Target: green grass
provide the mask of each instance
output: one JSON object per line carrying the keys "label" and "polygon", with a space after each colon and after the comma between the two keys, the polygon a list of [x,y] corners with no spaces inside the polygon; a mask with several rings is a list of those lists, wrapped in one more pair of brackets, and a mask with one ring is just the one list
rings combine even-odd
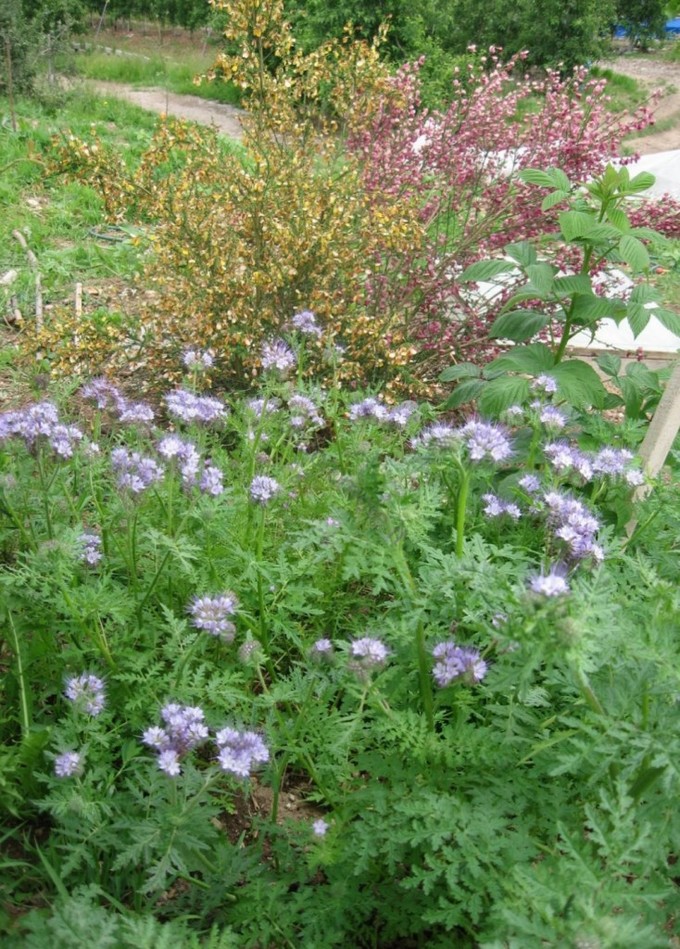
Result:
{"label": "green grass", "polygon": [[633,111],[649,98],[648,93],[641,84],[631,77],[618,73],[613,69],[594,66],[590,70],[591,77],[605,79],[607,83],[607,93],[610,97],[608,108],[614,112]]}
{"label": "green grass", "polygon": [[239,104],[239,92],[233,84],[222,81],[205,82],[198,86],[193,82],[196,76],[204,74],[212,62],[212,57],[207,58],[199,53],[186,54],[182,62],[175,62],[161,56],[146,58],[139,56],[120,56],[99,52],[87,52],[76,55],[74,62],[77,73],[85,78],[122,83],[138,86],[158,86],[174,93],[192,95],[229,104]]}

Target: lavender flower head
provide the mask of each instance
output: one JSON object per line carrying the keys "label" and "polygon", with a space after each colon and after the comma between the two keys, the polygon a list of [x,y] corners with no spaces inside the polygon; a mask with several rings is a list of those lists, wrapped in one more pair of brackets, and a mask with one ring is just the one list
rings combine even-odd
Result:
{"label": "lavender flower head", "polygon": [[214,496],[219,496],[224,492],[223,473],[220,469],[208,462],[206,462],[200,478],[199,485],[201,492]]}
{"label": "lavender flower head", "polygon": [[230,643],[234,640],[236,628],[230,618],[235,614],[238,608],[238,601],[233,593],[228,592],[216,597],[196,597],[188,608],[194,626],[198,629],[206,631],[211,635]]}
{"label": "lavender flower head", "polygon": [[97,534],[84,532],[78,536],[77,543],[80,549],[80,560],[92,566],[97,565],[101,560],[103,555],[101,550],[102,544],[101,538]]}
{"label": "lavender flower head", "polygon": [[222,770],[241,778],[248,778],[251,772],[257,765],[266,763],[269,759],[269,752],[261,737],[257,733],[250,731],[240,732],[234,728],[226,727],[216,734],[216,740],[218,747],[217,761]]}
{"label": "lavender flower head", "polygon": [[82,769],[82,759],[80,754],[76,752],[71,751],[60,754],[54,759],[54,772],[57,777],[61,778],[72,777],[78,774]]}
{"label": "lavender flower head", "polygon": [[532,592],[544,597],[557,597],[569,594],[570,588],[566,578],[566,568],[562,565],[557,565],[552,567],[547,574],[542,573],[532,578],[529,585]]}
{"label": "lavender flower head", "polygon": [[551,405],[543,405],[539,411],[539,420],[546,428],[554,430],[561,430],[566,426],[567,418],[565,414],[559,409]]}
{"label": "lavender flower head", "polygon": [[390,652],[382,641],[376,638],[366,637],[352,641],[350,645],[350,659],[349,668],[361,677],[383,667],[389,658]]}
{"label": "lavender flower head", "polygon": [[436,684],[443,688],[447,686],[456,680],[463,680],[470,684],[476,684],[484,678],[488,670],[487,664],[481,657],[479,651],[471,647],[462,647],[451,641],[444,641],[433,648],[432,654],[436,661],[432,671]]}
{"label": "lavender flower head", "polygon": [[433,423],[421,432],[420,435],[411,440],[411,445],[414,449],[421,447],[426,448],[432,445],[437,446],[451,446],[456,444],[460,441],[461,435],[461,431],[445,423]]}
{"label": "lavender flower head", "polygon": [[314,642],[309,651],[310,658],[315,662],[319,664],[327,663],[332,661],[334,653],[334,648],[331,640],[327,638],[321,638]]}
{"label": "lavender flower head", "polygon": [[305,310],[295,314],[292,318],[291,323],[294,328],[304,335],[320,337],[322,334],[322,329],[317,325],[315,316],[313,312]]}
{"label": "lavender flower head", "polygon": [[545,493],[544,499],[548,512],[548,522],[554,529],[554,535],[567,545],[569,555],[572,559],[583,560],[591,557],[596,561],[602,560],[604,555],[601,546],[595,542],[595,536],[600,526],[599,521],[585,506],[582,502],[567,495],[554,491]]}
{"label": "lavender flower head", "polygon": [[139,494],[163,478],[164,472],[154,459],[142,456],[139,452],[129,452],[123,447],[114,450],[111,454],[111,460],[112,466],[117,475],[117,482],[119,487],[130,491],[134,494]]}
{"label": "lavender flower head", "polygon": [[105,707],[105,686],[103,680],[91,673],[85,673],[69,678],[66,682],[65,697],[71,701],[79,708],[94,717],[98,716]]}
{"label": "lavender flower head", "polygon": [[190,349],[184,352],[182,359],[183,365],[191,371],[201,372],[212,367],[214,361],[212,355],[207,351]]}
{"label": "lavender flower head", "polygon": [[263,343],[261,362],[264,370],[276,370],[282,374],[285,374],[295,367],[297,360],[294,352],[283,340],[279,339],[270,342]]}
{"label": "lavender flower head", "polygon": [[324,837],[331,825],[323,819],[319,818],[312,823],[312,833],[317,837]]}
{"label": "lavender flower head", "polygon": [[249,491],[252,500],[260,504],[265,505],[276,495],[281,491],[281,486],[275,479],[262,475],[254,477],[251,483]]}
{"label": "lavender flower head", "polygon": [[178,460],[179,468],[183,483],[185,487],[192,487],[196,483],[200,466],[200,455],[194,444],[181,438],[176,435],[172,434],[162,438],[158,445],[158,452],[167,460]]}
{"label": "lavender flower head", "polygon": [[506,432],[500,425],[471,420],[459,430],[465,440],[471,461],[480,461],[486,458],[498,463],[507,460],[513,453],[511,445]]}
{"label": "lavender flower head", "polygon": [[505,501],[493,494],[488,493],[482,496],[484,503],[484,513],[489,517],[499,517],[503,515],[507,515],[514,520],[518,520],[521,516],[521,512],[518,506],[514,503]]}
{"label": "lavender flower head", "polygon": [[532,389],[540,391],[546,394],[555,394],[558,390],[558,384],[555,378],[546,374],[541,374],[532,382],[531,387]]}
{"label": "lavender flower head", "polygon": [[540,491],[541,485],[539,478],[532,474],[528,474],[519,479],[518,484],[521,488],[529,494],[534,494]]}
{"label": "lavender flower head", "polygon": [[158,752],[157,762],[160,769],[170,776],[175,777],[181,773],[180,759],[187,753],[208,738],[209,733],[204,721],[204,713],[199,707],[183,706],[176,703],[168,703],[161,709],[161,716],[165,727],[152,726],[143,733],[142,742]]}
{"label": "lavender flower head", "polygon": [[193,393],[183,389],[178,389],[165,395],[165,400],[170,414],[176,418],[189,423],[194,422],[208,424],[225,419],[228,414],[228,409],[220,400],[206,396],[198,396]]}

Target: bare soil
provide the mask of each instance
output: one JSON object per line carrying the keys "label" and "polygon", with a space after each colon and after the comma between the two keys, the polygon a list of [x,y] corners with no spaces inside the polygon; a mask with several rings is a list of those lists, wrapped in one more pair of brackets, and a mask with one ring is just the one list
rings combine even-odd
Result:
{"label": "bare soil", "polygon": [[[624,54],[602,64],[618,73],[636,78],[651,94],[659,89],[660,96],[655,109],[655,123],[672,123],[671,127],[626,141],[629,147],[642,155],[680,149],[680,64],[665,61],[654,55]],[[171,93],[159,88],[142,89],[119,83],[99,81],[91,83],[102,95],[119,97],[150,111],[175,117],[214,127],[229,137],[239,141],[243,137],[242,119],[245,112],[231,105],[214,102],[193,96]]]}
{"label": "bare soil", "polygon": [[627,146],[642,155],[651,154],[680,149],[680,64],[663,60],[652,54],[630,54],[622,53],[613,61],[608,61],[602,65],[620,74],[632,77],[647,89],[650,95],[659,89],[660,97],[654,111],[656,124],[672,123],[670,128],[625,141]]}

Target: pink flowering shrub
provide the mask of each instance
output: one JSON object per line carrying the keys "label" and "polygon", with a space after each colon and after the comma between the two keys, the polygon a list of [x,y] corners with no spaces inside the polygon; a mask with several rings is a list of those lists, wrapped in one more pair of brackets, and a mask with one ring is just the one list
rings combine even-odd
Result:
{"label": "pink flowering shrub", "polygon": [[477,360],[483,354],[489,325],[504,300],[499,294],[486,309],[456,285],[456,274],[471,262],[496,251],[507,244],[554,231],[557,207],[542,208],[543,193],[520,180],[517,173],[526,168],[562,168],[570,179],[583,181],[600,174],[611,160],[617,158],[623,136],[651,124],[652,116],[649,106],[624,119],[607,111],[606,80],[589,80],[583,66],[564,79],[553,69],[540,78],[515,77],[515,67],[526,54],[519,54],[504,64],[493,47],[478,69],[470,64],[468,76],[455,79],[453,101],[445,113],[421,109],[419,71],[423,61],[403,66],[393,80],[392,94],[383,98],[369,114],[359,113],[351,118],[348,151],[362,163],[364,185],[372,197],[378,214],[382,207],[396,201],[417,202],[427,235],[425,247],[414,247],[411,257],[388,257],[368,280],[368,303],[377,312],[403,312],[410,336],[418,344],[421,376],[428,360],[435,372],[439,354],[462,355],[473,346]]}

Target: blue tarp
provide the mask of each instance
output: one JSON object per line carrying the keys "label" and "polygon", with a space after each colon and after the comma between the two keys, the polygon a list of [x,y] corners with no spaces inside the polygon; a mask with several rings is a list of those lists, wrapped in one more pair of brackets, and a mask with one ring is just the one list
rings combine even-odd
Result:
{"label": "blue tarp", "polygon": [[[665,31],[667,35],[680,37],[680,18],[676,18],[667,21],[665,25]],[[614,37],[618,39],[626,38],[627,32],[622,26],[617,26],[614,31]]]}

